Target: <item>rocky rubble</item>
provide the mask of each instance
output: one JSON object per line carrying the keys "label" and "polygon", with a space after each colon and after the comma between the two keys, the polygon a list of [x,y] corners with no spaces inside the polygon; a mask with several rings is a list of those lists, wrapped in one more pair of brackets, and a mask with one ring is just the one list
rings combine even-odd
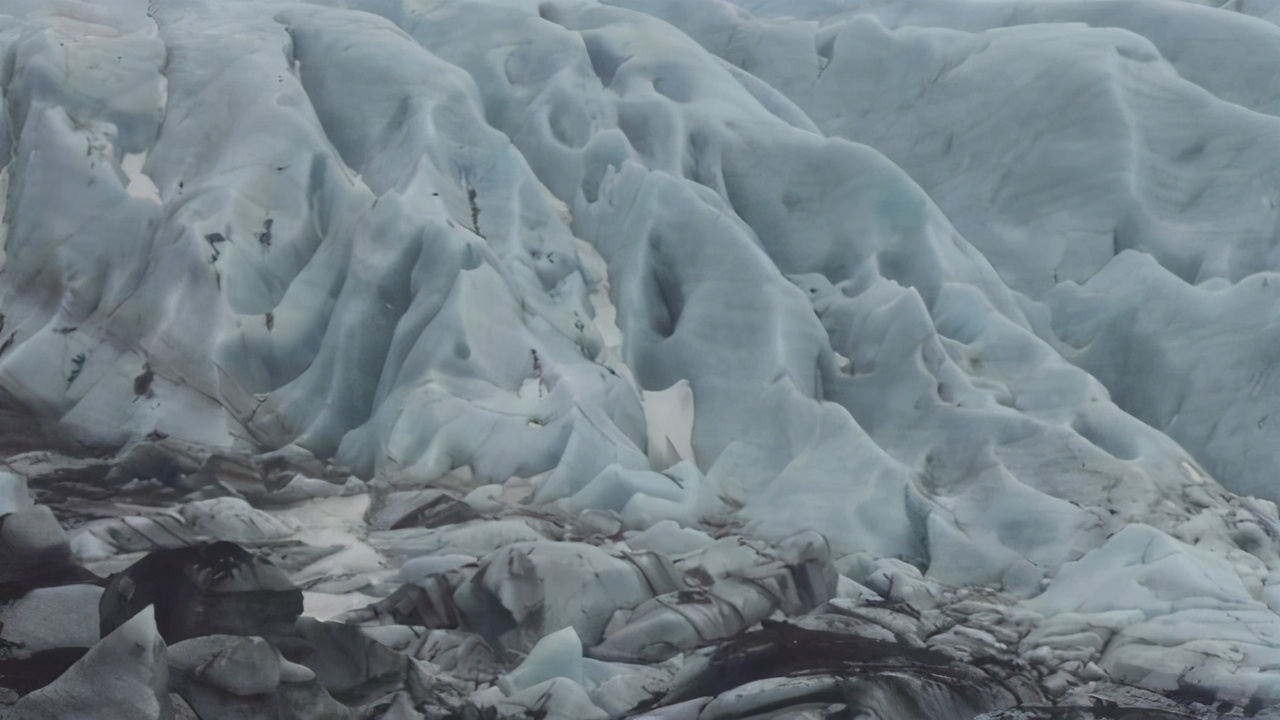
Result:
{"label": "rocky rubble", "polygon": [[[1258,709],[1178,692],[1158,694],[1112,683],[1094,661],[1101,636],[1075,637],[995,591],[945,589],[902,562],[869,563],[859,579],[838,573],[819,535],[801,535],[777,544],[748,539],[726,524],[629,530],[611,513],[524,504],[519,480],[492,492],[466,493],[446,482],[419,488],[411,480],[357,483],[332,468],[306,474],[274,458],[238,458],[233,482],[195,462],[160,489],[126,458],[186,452],[158,442],[95,465],[123,482],[115,504],[99,507],[74,478],[87,461],[46,451],[10,456],[0,480],[5,573],[0,618],[0,717],[15,720],[95,718],[393,720],[591,719],[724,720],[755,718],[955,718],[993,720],[1264,717]],[[302,484],[332,486],[334,494],[290,503],[271,500],[271,488]]]}

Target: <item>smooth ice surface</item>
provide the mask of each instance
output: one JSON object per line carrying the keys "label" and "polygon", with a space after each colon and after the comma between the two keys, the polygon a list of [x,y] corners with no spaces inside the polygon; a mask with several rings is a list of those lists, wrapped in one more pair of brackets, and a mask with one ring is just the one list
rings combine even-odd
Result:
{"label": "smooth ice surface", "polygon": [[[0,48],[6,60],[0,120],[0,390],[84,446],[117,446],[149,435],[242,450],[302,449],[370,479],[459,482],[492,488],[473,507],[492,507],[515,476],[532,502],[614,511],[637,545],[705,553],[700,536],[643,534],[648,527],[728,525],[832,559],[846,580],[927,600],[933,587],[983,585],[1006,592],[1055,624],[1038,658],[1084,665],[1163,690],[1173,681],[1280,700],[1271,668],[1280,652],[1280,558],[1277,344],[1280,336],[1280,16],[1273,2],[1171,2],[745,0],[214,2],[199,0],[52,3],[0,0]],[[632,605],[651,596],[622,560],[590,547],[545,546],[532,520],[352,536],[346,497],[277,518],[229,500],[193,502],[157,525],[251,541],[299,531],[339,550],[317,565],[307,604],[328,614],[347,608],[334,569],[378,573],[378,552],[476,556],[517,546],[585,615],[550,614],[535,634],[571,627],[591,646],[607,634],[622,652],[639,652],[609,616],[619,600],[565,569],[583,564],[627,579],[620,591]],[[1087,658],[1066,657],[1052,641],[1101,628],[1118,639]],[[496,572],[471,590],[495,595],[517,617],[528,609],[517,581]],[[41,519],[13,505],[0,540],[37,544]],[[671,623],[657,599],[635,621]],[[84,557],[104,542],[89,529],[76,540]],[[552,682],[566,709],[592,703]]]}

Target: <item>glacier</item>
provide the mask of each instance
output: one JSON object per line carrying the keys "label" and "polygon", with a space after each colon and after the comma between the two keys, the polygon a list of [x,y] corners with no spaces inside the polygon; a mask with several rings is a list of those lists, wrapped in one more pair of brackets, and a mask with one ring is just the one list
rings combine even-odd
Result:
{"label": "glacier", "polygon": [[[1280,711],[1280,415],[1280,128],[1280,2],[1158,0],[313,0],[0,0],[0,189],[0,586],[0,680],[17,717],[71,717],[100,672],[93,658],[140,652],[136,677],[115,687],[124,717],[197,717],[286,706],[303,717],[432,718],[423,698],[443,693],[495,715],[666,719],[824,716],[834,704],[867,717],[1007,717],[1019,707],[1129,703],[1156,713]],[[237,591],[258,598],[271,626],[174,625],[169,606],[132,599],[165,562],[194,577],[181,596],[211,613]],[[851,683],[842,632],[860,637],[895,669],[874,691]],[[771,656],[791,632],[826,648],[841,672]],[[101,628],[49,627],[42,608],[103,613]],[[946,663],[978,657],[1016,669],[980,677]],[[53,659],[49,678],[5,673],[34,656]],[[735,655],[770,658],[778,674],[752,675]],[[241,673],[279,678],[249,692]]]}

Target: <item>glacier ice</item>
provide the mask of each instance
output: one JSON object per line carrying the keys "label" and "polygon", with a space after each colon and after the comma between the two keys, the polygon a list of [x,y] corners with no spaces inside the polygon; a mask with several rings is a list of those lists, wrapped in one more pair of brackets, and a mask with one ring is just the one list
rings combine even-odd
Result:
{"label": "glacier ice", "polygon": [[164,661],[165,643],[157,631],[153,611],[148,607],[120,626],[91,648],[86,655],[53,683],[21,698],[11,709],[16,717],[38,720],[103,718],[113,720],[131,718],[154,720],[171,717],[173,712],[168,692],[168,667]]}
{"label": "glacier ice", "polygon": [[[1280,7],[1272,1],[1180,2],[738,0],[226,0],[1,1],[0,451],[58,450],[5,461],[0,550],[119,573],[145,554],[221,539],[267,552],[299,586],[309,615],[449,619],[413,661],[495,669],[505,649],[553,656],[506,676],[509,693],[487,705],[620,716],[606,686],[632,698],[639,675],[613,666],[668,661],[776,618],[877,597],[932,613],[953,612],[957,589],[983,588],[1003,599],[981,611],[1023,633],[1001,641],[984,628],[938,634],[948,651],[1020,652],[1045,675],[1280,704],[1280,553],[1277,337],[1280,276]],[[761,679],[712,704],[652,709],[653,717],[711,716],[791,691]],[[126,498],[167,498],[164,509],[49,488],[86,474]],[[595,674],[542,645],[571,629]],[[38,562],[4,567],[27,583]]]}

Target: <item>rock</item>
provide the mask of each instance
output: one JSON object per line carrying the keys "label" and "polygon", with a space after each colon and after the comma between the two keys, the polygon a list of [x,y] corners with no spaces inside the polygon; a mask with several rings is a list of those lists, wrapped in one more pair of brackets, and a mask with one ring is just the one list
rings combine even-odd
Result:
{"label": "rock", "polygon": [[367,702],[403,686],[410,663],[409,658],[376,641],[358,627],[303,617],[298,620],[296,637],[280,640],[279,646],[285,658],[314,672],[320,684],[337,699],[349,703]]}
{"label": "rock", "polygon": [[177,687],[192,682],[203,683],[236,695],[247,696],[274,692],[280,683],[280,659],[277,651],[261,638],[223,635],[210,635],[182,641],[169,647],[166,656],[173,675],[173,682]]}
{"label": "rock", "polygon": [[168,672],[165,660],[165,644],[157,629],[154,610],[147,606],[104,638],[52,684],[23,697],[12,709],[8,717],[18,720],[169,720],[175,716],[168,693]]}
{"label": "rock", "polygon": [[282,659],[278,651],[262,638],[214,635],[187,640],[170,647],[167,654],[172,672],[170,685],[199,716],[205,718],[236,718],[240,720],[288,720],[294,718],[345,720],[354,713],[331,698],[310,670]]}
{"label": "rock", "polygon": [[104,635],[116,627],[137,608],[154,604],[157,625],[167,641],[172,642],[213,634],[276,636],[292,634],[295,621],[302,612],[302,594],[278,568],[228,541],[155,551],[120,573],[111,576],[101,601],[100,616]]}
{"label": "rock", "polygon": [[281,684],[275,692],[266,695],[242,696],[205,685],[190,685],[183,689],[181,698],[199,718],[234,718],[238,720],[292,720],[296,718],[304,718],[308,720],[350,720],[355,717],[355,711],[333,699],[318,683],[313,680],[306,683]]}

